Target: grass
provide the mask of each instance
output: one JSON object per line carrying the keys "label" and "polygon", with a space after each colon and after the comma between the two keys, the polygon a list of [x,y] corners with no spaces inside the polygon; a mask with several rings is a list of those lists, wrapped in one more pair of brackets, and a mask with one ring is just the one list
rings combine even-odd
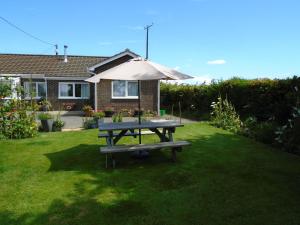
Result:
{"label": "grass", "polygon": [[[104,169],[105,157],[99,154],[99,144],[105,144],[97,139],[97,130],[88,131],[41,134],[37,138],[21,140],[0,141],[0,225],[14,224],[19,225],[25,224],[86,225],[133,224],[154,225],[176,224],[180,225],[189,224],[268,225],[293,225],[300,224],[300,157],[276,150],[264,145],[210,126],[204,123],[195,123],[178,129],[175,136],[177,140],[182,139],[192,141],[192,146],[179,153],[177,163],[171,163],[170,150],[155,152],[146,160],[136,160],[125,154],[117,156],[117,169]],[[157,137],[147,135],[143,142],[153,142]],[[128,137],[123,142],[136,142],[136,139]]]}

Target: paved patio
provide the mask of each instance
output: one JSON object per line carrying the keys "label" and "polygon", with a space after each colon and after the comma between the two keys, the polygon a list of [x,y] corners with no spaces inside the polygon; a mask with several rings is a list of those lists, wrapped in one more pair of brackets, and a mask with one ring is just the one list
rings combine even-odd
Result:
{"label": "paved patio", "polygon": [[[63,128],[63,130],[76,130],[82,128],[83,120],[83,119],[87,117],[83,117],[78,115],[62,115],[61,118],[65,123],[65,125]],[[166,119],[180,121],[180,118],[178,117],[167,115],[166,116],[159,118],[156,119]],[[123,121],[125,122],[136,121],[139,119],[135,117],[123,117]],[[197,122],[192,120],[182,118],[181,121],[184,124]],[[104,122],[112,122],[112,119],[110,118],[104,118]]]}

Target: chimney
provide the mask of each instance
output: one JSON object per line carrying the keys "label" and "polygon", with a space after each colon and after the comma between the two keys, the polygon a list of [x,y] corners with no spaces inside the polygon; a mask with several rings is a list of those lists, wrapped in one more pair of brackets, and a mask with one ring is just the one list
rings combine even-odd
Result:
{"label": "chimney", "polygon": [[58,55],[58,46],[59,45],[55,44],[55,55]]}
{"label": "chimney", "polygon": [[67,63],[68,61],[67,54],[67,50],[68,46],[66,45],[64,45],[64,62]]}

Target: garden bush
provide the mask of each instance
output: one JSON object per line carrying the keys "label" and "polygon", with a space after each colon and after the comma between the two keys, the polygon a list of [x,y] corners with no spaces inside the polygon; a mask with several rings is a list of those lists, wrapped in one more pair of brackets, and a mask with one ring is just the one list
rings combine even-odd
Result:
{"label": "garden bush", "polygon": [[173,105],[175,115],[179,111],[178,104],[180,101],[182,110],[182,115],[198,115],[201,119],[209,114],[211,102],[216,102],[219,95],[223,98],[227,98],[233,105],[238,114],[244,119],[250,116],[256,117],[258,121],[266,121],[272,118],[282,124],[292,115],[292,107],[295,106],[296,101],[299,94],[295,89],[300,86],[300,77],[296,77],[278,80],[264,79],[249,80],[238,78],[234,78],[224,81],[214,81],[209,85],[189,85],[177,84],[161,83],[161,107],[167,109],[169,113]]}
{"label": "garden bush", "polygon": [[38,128],[36,120],[36,116],[35,113],[38,107],[37,104],[31,101],[22,100],[18,98],[13,99],[9,98],[8,99],[5,97],[12,96],[12,91],[16,91],[19,97],[23,92],[22,87],[18,87],[14,90],[11,89],[9,84],[4,82],[0,82],[0,138],[4,139],[8,138],[13,139],[18,138],[26,138],[36,136]]}
{"label": "garden bush", "polygon": [[283,149],[289,152],[300,153],[300,107],[294,107],[292,118],[288,120],[287,124],[283,125],[283,126],[278,128],[276,132],[276,140]]}
{"label": "garden bush", "polygon": [[241,129],[242,124],[238,114],[236,113],[235,109],[231,103],[229,102],[227,98],[223,99],[220,95],[217,102],[213,102],[211,106],[212,108],[211,118],[211,122],[214,126],[222,128],[230,131],[235,133],[239,133]]}

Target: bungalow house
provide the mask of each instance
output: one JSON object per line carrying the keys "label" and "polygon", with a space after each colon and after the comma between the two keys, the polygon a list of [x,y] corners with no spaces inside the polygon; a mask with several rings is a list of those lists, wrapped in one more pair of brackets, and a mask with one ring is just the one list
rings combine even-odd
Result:
{"label": "bungalow house", "polygon": [[[29,93],[34,93],[34,99],[46,98],[52,105],[53,110],[69,110],[80,111],[84,105],[90,105],[97,110],[103,110],[108,107],[112,107],[117,111],[125,109],[132,110],[138,106],[138,86],[136,81],[100,80],[95,89],[95,84],[85,82],[86,79],[98,73],[118,65],[138,56],[138,55],[128,49],[111,57],[93,56],[57,55],[41,55],[19,54],[0,54],[0,79],[6,82],[9,80],[13,86],[22,85],[25,90],[25,94],[24,98],[28,98]],[[147,110],[158,111],[159,107],[159,81],[141,81],[141,107]]]}

